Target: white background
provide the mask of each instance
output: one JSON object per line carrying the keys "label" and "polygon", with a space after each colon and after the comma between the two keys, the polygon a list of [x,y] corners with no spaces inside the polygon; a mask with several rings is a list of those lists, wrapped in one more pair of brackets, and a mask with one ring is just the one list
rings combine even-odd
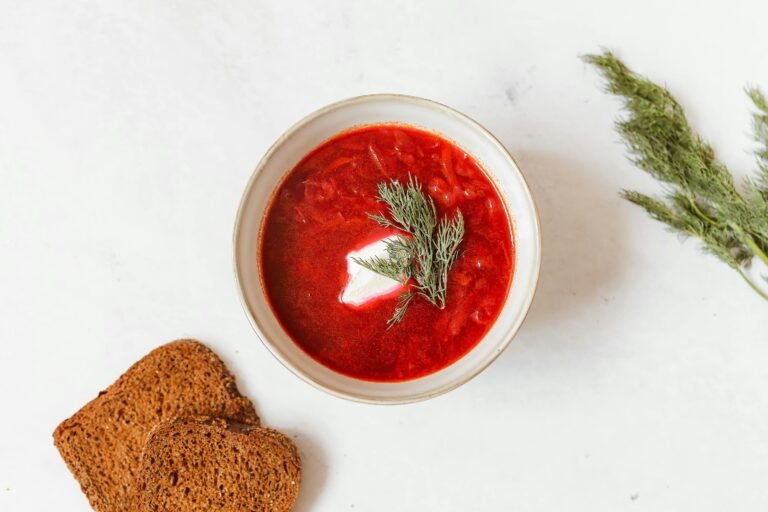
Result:
{"label": "white background", "polygon": [[[87,510],[88,505],[52,444],[51,431],[149,350],[176,337],[199,337],[228,362],[266,422],[295,436],[304,458],[304,480],[297,511],[712,511],[768,510],[768,306],[731,269],[701,252],[694,241],[683,243],[616,195],[623,186],[656,192],[656,183],[629,164],[613,127],[619,103],[601,92],[598,76],[577,57],[606,45],[634,68],[665,84],[682,100],[694,125],[712,142],[723,161],[741,177],[755,167],[749,134],[749,103],[741,88],[752,82],[768,88],[766,2],[642,1],[413,2],[113,1],[0,1],[0,511]],[[503,356],[476,380],[444,397],[411,406],[375,407],[342,401],[307,386],[277,363],[254,335],[240,307],[232,274],[231,237],[237,202],[251,171],[270,143],[298,118],[332,101],[375,91],[420,95],[449,104],[484,123],[516,155],[539,205],[544,234],[543,271],[538,294],[524,329]]]}

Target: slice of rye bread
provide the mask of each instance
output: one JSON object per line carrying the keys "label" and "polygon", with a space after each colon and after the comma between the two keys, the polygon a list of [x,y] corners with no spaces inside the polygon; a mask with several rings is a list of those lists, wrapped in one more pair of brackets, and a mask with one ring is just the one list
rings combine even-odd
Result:
{"label": "slice of rye bread", "polygon": [[163,420],[186,415],[210,415],[230,418],[246,424],[258,425],[259,419],[250,401],[239,393],[233,377],[219,358],[202,343],[192,340],[179,340],[157,348],[136,363],[113,384],[74,415],[60,424],[53,434],[55,444],[94,509],[99,512],[122,512],[128,508],[132,486],[147,435],[154,426]]}
{"label": "slice of rye bread", "polygon": [[300,480],[300,459],[294,444],[287,436],[275,430],[214,418],[176,418],[156,426],[150,434],[142,454],[140,468],[135,485],[135,492],[129,512],[186,512],[215,510],[219,511],[286,512],[291,510],[298,495]]}

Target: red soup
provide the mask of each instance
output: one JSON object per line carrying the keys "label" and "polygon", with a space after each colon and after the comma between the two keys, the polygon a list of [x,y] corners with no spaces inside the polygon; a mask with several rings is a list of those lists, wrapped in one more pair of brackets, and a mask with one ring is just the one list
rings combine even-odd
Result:
{"label": "red soup", "polygon": [[[295,343],[315,360],[341,374],[372,381],[402,381],[421,377],[445,368],[473,349],[498,317],[511,283],[514,261],[513,239],[504,203],[478,163],[458,146],[432,133],[399,125],[379,125],[346,131],[311,151],[286,176],[273,196],[262,229],[259,257],[265,291],[275,315]],[[461,211],[466,225],[459,255],[449,272],[445,309],[439,309],[419,295],[412,302],[401,322],[387,329],[387,322],[397,304],[397,294],[389,294],[361,305],[351,305],[340,300],[349,279],[348,254],[397,231],[379,226],[366,215],[388,210],[377,198],[377,185],[397,180],[407,184],[410,175],[417,179],[436,205],[438,219]]]}

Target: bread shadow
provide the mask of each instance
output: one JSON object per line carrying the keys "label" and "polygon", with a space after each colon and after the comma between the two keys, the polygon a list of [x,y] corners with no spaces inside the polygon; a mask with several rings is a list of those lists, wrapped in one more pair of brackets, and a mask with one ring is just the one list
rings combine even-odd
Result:
{"label": "bread shadow", "polygon": [[[266,420],[259,409],[257,400],[252,400],[254,406],[261,419],[262,426],[276,429],[291,438],[298,448],[301,459],[301,480],[299,492],[296,503],[292,509],[293,512],[307,512],[312,511],[316,500],[320,494],[327,478],[327,459],[324,449],[316,439],[304,431],[292,428],[284,428]],[[253,383],[245,378],[246,370],[239,366],[243,359],[229,358],[225,350],[219,350],[215,343],[209,340],[203,341],[216,352],[225,364],[236,376],[237,386],[240,393],[247,397],[257,396]],[[239,352],[235,350],[235,355]]]}
{"label": "bread shadow", "polygon": [[295,442],[299,450],[302,465],[300,491],[292,512],[308,512],[312,510],[316,501],[322,490],[327,478],[328,470],[324,449],[314,437],[305,432],[289,428],[280,430]]}

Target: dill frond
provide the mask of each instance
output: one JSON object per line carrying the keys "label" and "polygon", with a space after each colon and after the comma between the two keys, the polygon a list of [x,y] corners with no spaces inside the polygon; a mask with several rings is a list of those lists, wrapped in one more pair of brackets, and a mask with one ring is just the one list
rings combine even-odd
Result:
{"label": "dill frond", "polygon": [[768,100],[761,90],[755,87],[749,87],[746,91],[757,111],[753,113],[753,132],[755,140],[761,147],[755,151],[761,171],[762,185],[764,188],[768,188],[768,182],[765,181],[768,176]]}
{"label": "dill frond", "polygon": [[391,328],[402,320],[411,302],[415,296],[415,294],[409,291],[401,294],[398,298],[397,302],[397,306],[393,315],[387,322],[387,329]]}
{"label": "dill frond", "polygon": [[[747,92],[757,110],[753,118],[754,136],[760,147],[756,152],[759,168],[758,178],[746,182],[744,196],[735,188],[733,176],[716,157],[713,148],[692,129],[681,106],[666,89],[633,72],[609,50],[601,54],[584,56],[584,60],[598,68],[606,81],[606,90],[622,99],[626,116],[615,123],[628,149],[630,159],[635,165],[666,185],[666,197],[656,198],[634,191],[623,191],[623,197],[646,210],[651,216],[682,235],[699,238],[708,251],[736,270],[746,279],[743,269],[757,257],[768,265],[768,100],[757,88],[748,88]],[[755,291],[760,290],[750,282]]]}
{"label": "dill frond", "polygon": [[438,271],[435,284],[436,298],[439,302],[439,308],[444,308],[446,299],[448,276],[448,272],[451,267],[458,256],[458,249],[464,235],[464,220],[460,210],[451,220],[444,218],[439,225],[435,242],[435,258],[437,263]]}
{"label": "dill frond", "polygon": [[458,255],[459,248],[464,236],[464,219],[459,209],[452,219],[444,218],[438,223],[435,205],[432,199],[423,192],[420,184],[416,178],[409,176],[408,184],[404,185],[397,180],[378,184],[378,199],[387,205],[387,213],[368,214],[370,218],[382,226],[395,228],[406,233],[387,242],[387,258],[375,257],[367,259],[355,258],[355,262],[376,273],[406,283],[412,280],[411,289],[400,296],[393,317],[388,320],[388,329],[401,321],[415,295],[420,295],[442,310],[446,301],[448,273]]}
{"label": "dill frond", "polygon": [[374,256],[368,259],[364,259],[355,257],[351,259],[361,266],[371,271],[400,282],[406,283],[410,275],[413,256],[413,240],[403,236],[399,236],[394,239],[386,241],[386,247],[387,257]]}

